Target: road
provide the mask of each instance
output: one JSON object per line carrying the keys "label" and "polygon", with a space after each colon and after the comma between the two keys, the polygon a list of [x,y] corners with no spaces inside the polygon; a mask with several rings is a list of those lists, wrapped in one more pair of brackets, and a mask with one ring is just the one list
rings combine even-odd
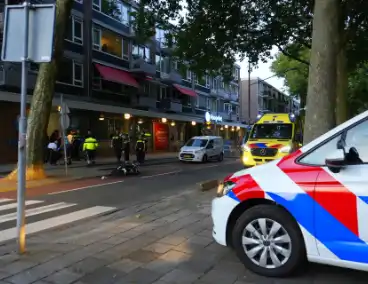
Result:
{"label": "road", "polygon": [[[242,168],[239,160],[233,159],[227,159],[220,163],[194,164],[185,164],[177,162],[167,164],[142,167],[140,176],[130,176],[118,178],[114,177],[98,178],[57,185],[52,187],[48,186],[40,189],[32,189],[26,203],[26,220],[28,225],[27,232],[36,232],[79,221],[99,215],[112,212],[136,204],[157,199],[175,194],[193,187],[198,183],[205,180],[221,178]],[[16,236],[16,208],[15,191],[5,196],[0,195],[0,242],[12,239]],[[111,171],[109,167],[101,169],[101,175],[106,175]]]}

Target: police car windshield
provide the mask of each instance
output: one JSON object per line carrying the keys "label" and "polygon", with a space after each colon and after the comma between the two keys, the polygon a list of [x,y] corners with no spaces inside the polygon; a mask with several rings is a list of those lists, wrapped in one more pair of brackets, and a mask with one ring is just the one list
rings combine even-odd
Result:
{"label": "police car windshield", "polygon": [[292,124],[255,124],[252,130],[250,137],[250,139],[291,139],[292,137]]}
{"label": "police car windshield", "polygon": [[186,144],[185,146],[192,147],[205,147],[207,144],[208,140],[206,139],[190,139]]}

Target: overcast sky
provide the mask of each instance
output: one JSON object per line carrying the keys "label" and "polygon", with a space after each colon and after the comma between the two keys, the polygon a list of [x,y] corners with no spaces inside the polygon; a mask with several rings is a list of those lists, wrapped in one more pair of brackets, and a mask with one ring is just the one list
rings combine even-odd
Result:
{"label": "overcast sky", "polygon": [[[267,62],[268,63],[259,62],[258,67],[258,69],[252,70],[251,77],[252,78],[260,77],[258,78],[263,79],[270,77],[274,75],[275,74],[270,71],[271,62],[272,64],[272,59]],[[267,80],[265,81],[268,83],[272,85],[281,91],[285,92],[286,91],[284,85],[284,81],[285,80],[274,77]],[[240,75],[242,79],[247,79],[248,77],[248,62],[246,58],[243,62],[237,62],[241,67]],[[272,55],[275,55],[277,52],[277,48],[272,49]]]}

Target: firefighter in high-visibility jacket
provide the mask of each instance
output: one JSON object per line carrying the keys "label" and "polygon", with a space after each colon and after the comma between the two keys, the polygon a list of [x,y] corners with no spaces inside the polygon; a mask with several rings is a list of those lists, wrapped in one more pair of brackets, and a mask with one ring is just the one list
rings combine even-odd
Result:
{"label": "firefighter in high-visibility jacket", "polygon": [[87,159],[87,163],[88,165],[95,164],[95,161],[96,151],[99,145],[98,144],[97,140],[93,136],[89,136],[84,140],[83,149],[86,153]]}
{"label": "firefighter in high-visibility jacket", "polygon": [[135,149],[136,153],[137,162],[141,164],[144,163],[144,159],[146,150],[146,143],[142,136],[136,141]]}

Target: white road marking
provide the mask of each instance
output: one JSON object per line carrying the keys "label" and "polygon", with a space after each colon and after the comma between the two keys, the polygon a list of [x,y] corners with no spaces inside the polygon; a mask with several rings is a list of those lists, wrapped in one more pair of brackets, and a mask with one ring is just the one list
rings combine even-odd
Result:
{"label": "white road marking", "polygon": [[[114,210],[116,209],[112,207],[95,206],[90,208],[77,211],[55,217],[50,218],[40,221],[32,223],[26,225],[26,233],[30,234],[57,227],[63,225],[81,220],[86,218],[95,216],[104,213]],[[2,231],[0,231],[0,242],[11,240],[16,238],[17,232],[17,228],[13,227]]]}
{"label": "white road marking", "polygon": [[[17,208],[18,205],[16,201],[15,203],[13,203],[5,205],[0,206],[0,211],[8,210],[10,209]],[[29,200],[25,202],[25,206],[41,203],[45,201],[33,200]]]}
{"label": "white road marking", "polygon": [[[74,206],[77,204],[68,203],[60,202],[62,203],[58,203],[30,209],[26,210],[26,217],[34,216],[48,212],[54,211]],[[9,221],[14,220],[18,217],[16,212],[12,213],[11,213],[0,216],[0,223],[4,223]]]}
{"label": "white road marking", "polygon": [[143,176],[140,178],[144,179],[156,177],[161,176],[173,174],[178,173],[183,171],[173,171],[171,172],[167,172],[153,175],[147,176]]}
{"label": "white road marking", "polygon": [[0,203],[5,203],[11,201],[13,201],[13,199],[11,199],[1,198],[0,201]]}
{"label": "white road marking", "polygon": [[116,184],[124,182],[123,180],[119,181],[118,181],[106,183],[101,184],[93,185],[82,187],[72,189],[63,191],[48,193],[48,195],[55,195],[69,192],[81,190],[91,188],[101,187],[103,186]]}

